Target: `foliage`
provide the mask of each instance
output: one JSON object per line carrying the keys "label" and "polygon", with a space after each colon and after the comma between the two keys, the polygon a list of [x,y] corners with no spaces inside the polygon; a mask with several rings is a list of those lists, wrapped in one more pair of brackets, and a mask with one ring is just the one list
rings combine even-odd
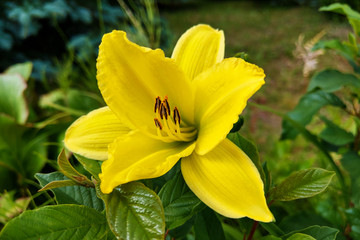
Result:
{"label": "foliage", "polygon": [[[62,149],[63,132],[75,118],[103,105],[96,89],[94,64],[89,63],[96,54],[93,47],[97,43],[84,36],[69,41],[70,57],[58,62],[55,82],[45,80],[41,83],[30,76],[32,64],[28,63],[14,66],[5,71],[0,77],[0,124],[2,131],[0,137],[0,177],[8,180],[0,182],[0,191],[14,189],[19,192],[3,193],[0,198],[0,220],[5,225],[0,233],[0,239],[198,239],[251,239],[255,236],[260,239],[310,239],[335,240],[344,226],[340,224],[323,226],[299,224],[294,230],[281,227],[286,215],[279,206],[288,207],[322,192],[329,187],[335,172],[342,184],[345,201],[348,193],[341,171],[335,165],[334,172],[318,168],[312,168],[296,172],[282,181],[278,180],[261,160],[256,145],[242,135],[241,130],[245,120],[241,117],[227,137],[247,154],[258,170],[263,181],[268,203],[277,219],[277,223],[260,223],[247,219],[231,219],[220,216],[201,202],[187,186],[177,165],[169,172],[160,178],[128,183],[117,187],[111,194],[103,194],[99,189],[99,177],[101,162],[68,153]],[[352,230],[350,234],[355,240],[358,235],[359,215],[359,195],[354,191],[357,187],[357,131],[342,128],[326,116],[320,116],[326,127],[320,135],[313,134],[305,128],[324,106],[334,106],[342,111],[348,110],[348,99],[333,93],[349,86],[357,88],[356,75],[346,74],[333,70],[314,76],[307,93],[292,114],[285,116],[283,139],[292,139],[300,133],[316,144],[324,153],[335,152],[343,156],[341,161],[351,180],[353,208],[346,202],[342,205],[348,208],[345,213]],[[44,4],[40,1],[27,2],[21,8],[18,1],[8,5],[6,9],[13,9],[12,15],[22,27],[18,38],[41,34],[42,20],[51,18],[59,31],[63,19],[91,24],[94,16],[99,22],[99,29],[108,25],[117,17],[98,13],[94,15],[74,1],[67,5],[64,1],[58,0]],[[152,47],[162,45],[162,30],[157,19],[143,13],[145,8],[157,16],[155,7],[151,1],[143,1],[148,6],[128,5],[120,0],[123,11],[131,23],[130,29],[137,29],[133,38]],[[355,46],[352,41],[350,49],[348,44],[341,45],[340,49],[344,49],[347,57],[352,56]],[[98,0],[97,8],[111,12],[118,11]],[[34,84],[46,89],[46,94],[40,95],[34,91]],[[353,112],[347,111],[358,125],[355,107]],[[316,48],[333,46],[324,42]],[[8,176],[13,177],[14,187],[9,184]],[[57,162],[50,160],[59,152]],[[352,65],[357,66],[356,58],[352,58]],[[32,180],[35,173],[39,186]],[[335,80],[328,82],[323,81],[334,76]],[[341,85],[337,79],[346,79]],[[301,221],[293,218],[291,224]],[[76,48],[84,47],[89,49],[83,51]],[[357,91],[351,96],[357,99]],[[327,154],[328,160],[332,160],[332,156]],[[246,53],[238,56],[246,58]],[[48,173],[38,173],[45,169]],[[73,81],[79,77],[78,83]]]}
{"label": "foliage", "polygon": [[[336,39],[319,41],[313,48],[314,51],[321,49],[326,50],[332,50],[346,59],[352,67],[353,71],[348,73],[341,72],[335,69],[326,69],[318,72],[311,78],[307,89],[307,93],[303,95],[296,107],[284,117],[282,139],[292,139],[296,137],[300,131],[298,130],[308,126],[316,120],[317,124],[322,126],[322,130],[311,133],[311,140],[321,151],[324,155],[326,160],[336,173],[341,189],[341,194],[344,202],[340,203],[343,209],[347,209],[343,215],[343,226],[349,224],[351,231],[344,229],[342,233],[347,237],[351,236],[356,240],[359,236],[357,230],[357,220],[359,216],[356,212],[359,207],[359,199],[358,190],[360,186],[358,179],[359,159],[360,119],[359,106],[360,90],[359,92],[360,82],[359,76],[360,70],[359,54],[360,38],[360,14],[345,4],[334,3],[332,5],[320,8],[321,11],[328,11],[338,13],[346,16],[354,32],[349,33],[347,41],[341,41]],[[327,106],[331,106],[331,111],[341,112],[338,117],[330,112]],[[338,156],[339,162],[335,162],[334,156]],[[341,225],[337,227],[341,230]],[[297,125],[297,129],[293,128]]]}
{"label": "foliage", "polygon": [[[114,29],[126,29],[131,35],[133,40],[147,46],[168,48],[170,38],[166,23],[157,13],[153,14],[154,19],[149,19],[146,13],[153,5],[149,0],[134,0],[126,1],[134,7],[127,9],[121,9],[115,1],[102,0],[90,1],[70,0],[72,1],[58,0],[43,1],[39,0],[32,1],[24,0],[16,1],[0,1],[0,32],[1,36],[0,43],[0,53],[3,57],[0,61],[0,70],[3,70],[10,65],[18,62],[33,61],[34,69],[32,76],[38,80],[51,79],[57,78],[59,74],[63,73],[54,58],[61,59],[64,51],[69,51],[69,60],[73,67],[81,72],[87,71],[83,67],[89,64],[88,60],[96,58],[97,48],[100,43],[101,35]],[[132,12],[135,17],[140,18],[140,26],[134,26],[128,12]],[[157,9],[150,9],[151,12]]]}

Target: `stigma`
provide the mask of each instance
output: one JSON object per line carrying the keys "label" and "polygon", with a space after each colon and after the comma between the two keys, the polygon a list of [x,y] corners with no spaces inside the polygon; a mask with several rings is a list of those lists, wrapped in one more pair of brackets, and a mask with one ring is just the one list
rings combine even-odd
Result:
{"label": "stigma", "polygon": [[179,108],[175,107],[171,112],[169,101],[167,96],[162,100],[159,96],[155,98],[155,102],[154,111],[155,115],[154,122],[157,129],[157,137],[162,140],[166,142],[181,141],[193,141],[196,137],[197,131],[195,127],[188,127],[183,125],[181,120]]}

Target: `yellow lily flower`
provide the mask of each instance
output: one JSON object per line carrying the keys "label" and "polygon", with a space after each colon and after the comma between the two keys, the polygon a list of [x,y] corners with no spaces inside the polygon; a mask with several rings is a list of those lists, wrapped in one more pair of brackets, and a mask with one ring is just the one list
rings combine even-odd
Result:
{"label": "yellow lily flower", "polygon": [[235,58],[224,59],[224,33],[214,29],[207,25],[197,25],[188,30],[178,41],[171,58],[166,58],[160,49],[153,50],[139,46],[129,41],[124,31],[114,31],[103,36],[97,61],[97,77],[100,90],[108,106],[91,112],[75,121],[66,132],[65,145],[69,150],[92,159],[103,160],[100,187],[103,193],[110,193],[116,186],[133,181],[159,177],[169,171],[181,157],[181,171],[188,186],[204,203],[222,215],[232,218],[248,217],[259,221],[268,222],[274,219],[267,205],[263,188],[263,183],[256,168],[247,155],[226,137],[246,105],[247,100],[264,84],[264,74],[262,69],[241,59]]}

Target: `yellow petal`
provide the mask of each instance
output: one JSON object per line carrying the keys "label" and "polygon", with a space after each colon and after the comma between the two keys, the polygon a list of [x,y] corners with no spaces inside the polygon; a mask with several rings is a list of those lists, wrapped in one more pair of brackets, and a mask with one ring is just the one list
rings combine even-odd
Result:
{"label": "yellow petal", "polygon": [[73,152],[91,159],[102,160],[106,160],[108,157],[108,145],[120,136],[128,133],[130,129],[124,125],[108,107],[104,107],[93,111],[86,115],[81,117],[77,120],[67,129],[64,141],[66,148]]}
{"label": "yellow petal", "polygon": [[195,143],[174,142],[170,143],[166,143],[149,137],[139,131],[133,131],[125,138],[116,139],[109,147],[109,159],[102,164],[102,172],[99,176],[101,180],[101,191],[104,193],[109,193],[117,186],[132,181],[143,179],[153,178],[161,176],[170,170],[181,157],[190,155],[194,148]]}
{"label": "yellow petal", "polygon": [[200,24],[189,29],[181,36],[176,45],[173,52],[172,57],[188,76],[191,80],[195,78],[198,74],[211,67],[217,63],[222,61],[224,57],[224,53],[225,43],[223,31],[216,30],[211,27],[207,25]]}
{"label": "yellow petal", "polygon": [[195,111],[195,121],[198,127],[198,138],[196,148],[196,152],[201,155],[206,153],[216,146],[219,142],[223,140],[231,129],[233,125],[237,120],[239,115],[245,107],[248,99],[264,84],[264,79],[265,75],[262,69],[241,59],[235,58],[229,58],[211,68],[197,77],[194,81],[196,88]]}
{"label": "yellow petal", "polygon": [[98,84],[105,101],[110,108],[121,120],[134,129],[140,129],[146,131],[154,131],[156,134],[156,128],[154,122],[154,110],[155,100],[159,95],[162,99],[167,95],[171,108],[177,107],[181,114],[182,119],[189,123],[193,123],[194,101],[194,91],[189,80],[172,59],[165,58],[164,53],[160,49],[154,50],[136,45],[128,40],[124,31],[114,31],[104,35],[99,49],[99,55],[97,61],[97,74]]}
{"label": "yellow petal", "polygon": [[192,191],[208,206],[219,213],[227,217],[234,218],[248,217],[258,221],[267,222],[273,221],[273,217],[267,206],[263,188],[263,184],[257,169],[247,155],[229,140],[225,139],[215,148],[210,152],[204,155],[199,155],[195,153],[181,160],[181,167],[182,173],[186,182]]}

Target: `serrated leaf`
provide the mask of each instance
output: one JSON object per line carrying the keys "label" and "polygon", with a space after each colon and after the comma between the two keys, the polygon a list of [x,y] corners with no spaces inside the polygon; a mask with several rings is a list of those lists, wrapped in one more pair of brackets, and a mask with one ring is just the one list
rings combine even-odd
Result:
{"label": "serrated leaf", "polygon": [[99,180],[98,174],[101,172],[101,161],[100,161],[89,159],[77,154],[74,154],[74,155],[76,158],[82,165],[95,179]]}
{"label": "serrated leaf", "polygon": [[[287,116],[295,121],[299,124],[305,127],[309,123],[310,123],[314,115],[323,107],[327,105],[331,105],[336,107],[345,108],[345,105],[336,95],[319,90],[317,91],[305,94],[300,100],[295,109],[286,114]],[[292,124],[286,121],[283,121],[283,130],[281,138],[284,139],[293,139],[297,136],[298,132],[292,125]]]}
{"label": "serrated leaf", "polygon": [[288,238],[286,239],[289,240],[316,240],[316,239],[308,235],[301,233],[297,233],[295,234],[294,234]]}
{"label": "serrated leaf", "polygon": [[4,73],[9,74],[20,74],[24,79],[26,81],[28,80],[30,76],[32,71],[33,65],[31,62],[24,62],[26,63],[21,63],[13,65],[6,69]]}
{"label": "serrated leaf", "polygon": [[58,158],[57,162],[60,170],[65,176],[74,181],[82,185],[89,187],[93,187],[94,185],[86,176],[78,172],[70,163],[68,159],[65,154],[65,150],[63,148],[58,157]]}
{"label": "serrated leaf", "polygon": [[86,240],[101,239],[107,239],[108,228],[105,216],[94,209],[85,206],[73,205],[57,205],[53,206],[47,206],[33,210],[25,211],[24,213],[10,221],[3,229],[0,234],[0,239],[25,240],[55,240],[60,239],[75,240],[82,239]]}
{"label": "serrated leaf", "polygon": [[112,193],[102,196],[105,203],[107,219],[111,229],[118,238],[123,239],[152,240],[164,240],[165,222],[164,211],[159,198],[154,192],[146,187],[142,184],[137,182],[129,182],[131,183],[124,184],[114,189]]}
{"label": "serrated leaf", "polygon": [[296,172],[287,178],[281,183],[272,190],[271,193],[273,200],[284,201],[291,201],[296,199],[305,198],[311,197],[320,193],[326,189],[335,173],[333,172],[318,168],[314,168],[310,169],[307,169]]}
{"label": "serrated leaf", "polygon": [[186,184],[181,173],[182,172],[178,172],[175,177],[168,181],[162,188],[159,193],[159,196],[162,202],[164,209],[165,216],[165,220],[168,229],[172,229],[182,225],[201,209],[203,205],[201,201],[197,197],[189,188]]}
{"label": "serrated leaf", "polygon": [[[99,211],[104,211],[104,204],[102,200],[97,197],[96,192],[94,188],[85,187],[83,186],[76,185],[74,186],[70,186],[53,189],[50,190],[56,195],[56,201],[60,204],[78,204],[83,205],[94,208]],[[52,172],[54,173],[44,174],[39,173],[35,175],[36,179],[39,181],[41,186],[43,187],[47,184],[54,181],[65,180],[70,180],[60,172]]]}
{"label": "serrated leaf", "polygon": [[246,153],[246,154],[252,161],[257,168],[260,174],[262,180],[265,181],[265,176],[264,171],[261,165],[258,151],[255,145],[250,141],[243,137],[240,133],[237,132],[233,133],[229,133],[226,137],[230,140],[241,149]]}
{"label": "serrated leaf", "polygon": [[207,240],[214,240],[225,239],[225,235],[220,221],[213,210],[209,208],[207,208],[204,210],[196,215],[194,227],[195,235],[196,239]]}
{"label": "serrated leaf", "polygon": [[48,190],[61,187],[72,186],[77,185],[77,183],[72,180],[63,180],[59,181],[54,181],[47,184],[42,188],[38,191],[40,191]]}
{"label": "serrated leaf", "polygon": [[284,239],[293,235],[293,234],[300,233],[308,235],[316,239],[317,240],[335,240],[337,235],[339,231],[337,229],[324,226],[312,226],[304,229],[291,232],[281,237]]}
{"label": "serrated leaf", "polygon": [[321,88],[323,91],[328,92],[333,92],[341,89],[342,87],[347,86],[351,87],[360,88],[360,79],[355,76],[356,75],[343,73],[337,70],[332,69],[328,69],[320,72],[313,76],[309,84],[308,88],[308,92],[315,90],[317,88]]}
{"label": "serrated leaf", "polygon": [[332,122],[326,118],[322,116],[321,115],[321,120],[325,122],[326,126],[326,127],[319,135],[319,137],[327,142],[337,146],[342,146],[347,144],[353,142],[355,137],[352,133],[348,132]]}
{"label": "serrated leaf", "polygon": [[17,74],[1,74],[0,77],[0,113],[4,113],[14,118],[18,124],[24,124],[28,117],[29,113],[27,104],[24,96],[24,92],[27,87],[25,80],[21,76]]}

